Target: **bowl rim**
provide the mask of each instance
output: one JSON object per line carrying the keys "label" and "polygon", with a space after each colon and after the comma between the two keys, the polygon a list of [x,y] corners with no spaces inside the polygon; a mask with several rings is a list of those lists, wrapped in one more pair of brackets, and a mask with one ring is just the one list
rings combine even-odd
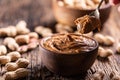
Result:
{"label": "bowl rim", "polygon": [[[87,11],[92,11],[96,9],[83,9],[71,7],[60,6],[57,4],[56,3],[57,0],[53,0],[53,5],[55,5],[59,7],[60,8],[64,8],[74,10]],[[101,10],[111,7],[111,5],[112,4],[108,3],[107,4],[101,7],[100,6],[100,10]]]}
{"label": "bowl rim", "polygon": [[[43,42],[44,41],[47,39],[52,37],[56,35],[61,35],[61,33],[57,33],[52,35],[51,36],[45,37],[40,40],[39,47],[40,49],[40,47],[48,52],[53,53],[55,53],[57,55],[75,55],[79,54],[77,55],[81,54],[85,54],[86,52],[86,54],[91,52],[97,49],[99,46],[98,42],[94,39],[90,37],[84,35],[73,33],[68,33],[71,34],[81,36],[88,38],[94,41],[95,41],[96,46],[91,50],[89,51],[78,53],[70,53],[68,54],[60,52],[50,50],[44,47]],[[62,34],[64,34],[63,32]]]}

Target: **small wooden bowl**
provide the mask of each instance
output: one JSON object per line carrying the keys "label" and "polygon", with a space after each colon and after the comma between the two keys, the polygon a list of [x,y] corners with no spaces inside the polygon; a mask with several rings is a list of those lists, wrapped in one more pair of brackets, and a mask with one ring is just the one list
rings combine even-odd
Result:
{"label": "small wooden bowl", "polygon": [[[85,16],[83,15],[89,14],[93,11],[96,9],[94,9],[88,10],[90,9],[86,10],[88,9],[84,10],[75,8],[72,8],[64,6],[59,6],[57,2],[57,0],[53,0],[53,3],[52,1],[54,15],[57,21],[60,23],[72,26],[75,26],[74,20],[75,20],[80,17]],[[104,5],[102,8],[100,8],[99,12],[100,10],[100,16],[101,24],[103,25],[105,23],[109,16],[111,9],[111,5],[109,4]]]}
{"label": "small wooden bowl", "polygon": [[[95,41],[96,43],[96,47],[90,51],[82,53],[80,53],[74,54],[76,53],[70,54],[65,54],[52,51],[49,50],[44,47],[43,42],[47,39],[49,38],[47,37],[42,39],[41,38],[40,46],[41,58],[42,62],[46,67],[48,69],[54,73],[64,76],[72,76],[84,73],[84,72],[88,72],[86,71],[91,67],[95,60],[97,56],[98,48],[99,45],[97,44],[99,43],[94,40],[95,39],[89,38]],[[82,36],[84,35],[80,35],[78,36]]]}

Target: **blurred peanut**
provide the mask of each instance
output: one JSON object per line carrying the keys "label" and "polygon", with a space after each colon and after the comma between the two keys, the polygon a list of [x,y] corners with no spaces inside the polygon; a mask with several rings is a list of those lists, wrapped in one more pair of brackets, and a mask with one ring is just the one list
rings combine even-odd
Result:
{"label": "blurred peanut", "polygon": [[8,26],[9,34],[8,32],[7,36],[14,37],[17,35],[17,31],[15,27],[16,26]]}
{"label": "blurred peanut", "polygon": [[28,34],[29,38],[34,38],[38,39],[39,37],[39,35],[35,32],[31,32]]}
{"label": "blurred peanut", "polygon": [[112,46],[115,42],[114,38],[110,36],[105,36],[99,33],[98,33],[94,35],[95,40],[96,40],[101,44],[108,46]]}
{"label": "blurred peanut", "polygon": [[29,33],[30,31],[27,27],[27,23],[25,21],[21,20],[21,22],[20,20],[16,26],[17,32],[17,33],[22,35],[25,34]]}
{"label": "blurred peanut", "polygon": [[114,44],[115,42],[114,38],[110,36],[105,36],[104,43],[104,45],[110,46]]}
{"label": "blurred peanut", "polygon": [[10,43],[7,45],[10,50],[14,51],[18,49],[19,47],[20,46],[16,43],[11,43],[13,42]]}
{"label": "blurred peanut", "polygon": [[55,25],[56,31],[60,33],[69,33],[73,32],[73,30],[71,26],[66,25],[59,23]]}
{"label": "blurred peanut", "polygon": [[3,37],[10,36],[8,37],[13,37],[17,35],[17,31],[15,27],[16,26],[7,26],[9,27],[1,28],[0,31],[0,36]]}
{"label": "blurred peanut", "polygon": [[39,26],[35,28],[35,32],[37,32],[39,34],[44,37],[51,36],[53,34],[51,29],[50,28],[42,27],[44,26]]}
{"label": "blurred peanut", "polygon": [[10,43],[16,43],[15,39],[11,37],[6,37],[3,42],[4,45],[8,45]]}
{"label": "blurred peanut", "polygon": [[112,55],[113,53],[114,52],[110,49],[104,49],[101,47],[99,47],[98,54],[98,56],[102,58],[106,58]]}
{"label": "blurred peanut", "polygon": [[21,44],[25,44],[29,43],[29,36],[27,35],[18,35],[20,36],[16,36],[15,39],[17,43],[21,45]]}
{"label": "blurred peanut", "polygon": [[6,72],[4,75],[5,80],[14,80],[25,77],[31,72],[27,69],[25,68],[20,68],[14,71]]}
{"label": "blurred peanut", "polygon": [[98,42],[98,43],[103,44],[104,43],[104,39],[105,39],[103,35],[99,33],[98,33],[94,35],[95,40],[99,41]]}
{"label": "blurred peanut", "polygon": [[0,45],[0,56],[3,55],[5,55],[7,53],[7,49],[4,45]]}

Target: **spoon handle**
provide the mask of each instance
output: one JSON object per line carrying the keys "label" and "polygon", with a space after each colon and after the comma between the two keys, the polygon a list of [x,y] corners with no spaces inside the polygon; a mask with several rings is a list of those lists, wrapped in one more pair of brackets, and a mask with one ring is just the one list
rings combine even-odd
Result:
{"label": "spoon handle", "polygon": [[98,6],[97,9],[99,9],[102,4],[104,0],[101,0],[101,1]]}

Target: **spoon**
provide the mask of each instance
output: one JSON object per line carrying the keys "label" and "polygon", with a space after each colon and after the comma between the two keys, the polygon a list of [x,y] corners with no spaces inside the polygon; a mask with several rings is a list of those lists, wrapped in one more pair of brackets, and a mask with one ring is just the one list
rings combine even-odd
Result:
{"label": "spoon", "polygon": [[98,20],[100,17],[100,15],[99,10],[104,0],[101,0],[101,1],[98,6],[95,10],[96,11],[94,11],[89,14],[91,16],[95,16]]}

